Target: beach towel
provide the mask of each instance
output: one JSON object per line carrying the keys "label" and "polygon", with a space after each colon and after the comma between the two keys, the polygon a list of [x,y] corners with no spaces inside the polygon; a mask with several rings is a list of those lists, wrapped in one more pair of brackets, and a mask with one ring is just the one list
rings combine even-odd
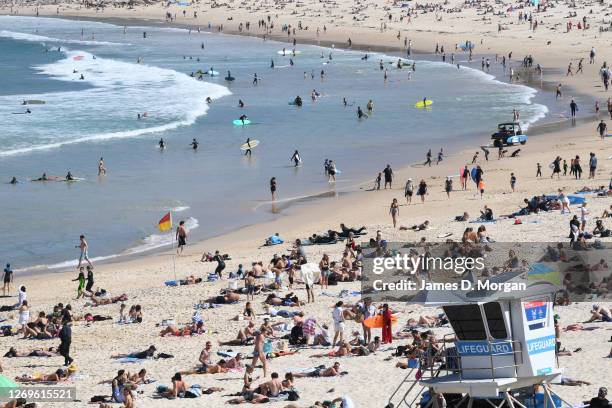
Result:
{"label": "beach towel", "polygon": [[485,220],[477,219],[475,220],[469,221],[469,223],[480,224],[492,224],[497,222],[497,219],[489,220]]}
{"label": "beach towel", "polygon": [[166,281],[163,283],[167,286],[179,286],[179,282],[175,280],[168,280],[170,281]]}
{"label": "beach towel", "polygon": [[125,364],[136,363],[146,361],[146,359],[141,359],[130,357],[126,357],[115,360],[115,361],[121,363],[121,364]]}

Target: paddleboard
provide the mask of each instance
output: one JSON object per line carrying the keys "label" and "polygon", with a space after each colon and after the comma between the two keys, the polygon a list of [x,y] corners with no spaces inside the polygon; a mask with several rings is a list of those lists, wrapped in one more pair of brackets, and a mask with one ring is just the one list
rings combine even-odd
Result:
{"label": "paddleboard", "polygon": [[252,122],[246,118],[243,123],[243,121],[239,119],[235,119],[237,120],[233,120],[233,124],[237,126],[249,125]]}
{"label": "paddleboard", "polygon": [[[242,144],[240,147],[241,150],[245,151],[249,149],[249,148],[252,149],[259,145],[260,141],[258,140],[250,140],[250,141],[247,145],[247,143]],[[250,144],[250,148],[249,146]]]}
{"label": "paddleboard", "polygon": [[281,50],[277,52],[277,54],[285,56],[291,56],[301,54],[301,51],[296,51],[288,50],[282,51],[284,50]]}
{"label": "paddleboard", "polygon": [[227,75],[224,79],[227,81],[231,81],[230,82],[235,80],[235,77],[231,76],[228,77]]}
{"label": "paddleboard", "polygon": [[25,100],[26,104],[45,104],[46,102],[47,101],[41,100]]}
{"label": "paddleboard", "polygon": [[[364,320],[363,323],[366,327],[371,328],[383,328],[383,316],[381,315],[375,315],[377,316],[370,317]],[[392,324],[398,323],[397,322],[398,318],[394,315],[392,315]]]}
{"label": "paddleboard", "polygon": [[64,177],[58,176],[47,176],[47,180],[41,180],[37,178],[36,179],[32,179],[29,181],[36,182],[40,182],[57,181],[61,181],[65,179]]}
{"label": "paddleboard", "polygon": [[421,100],[421,101],[416,102],[414,106],[417,108],[420,108],[427,107],[433,104],[433,102],[432,100],[428,100],[424,101]]}

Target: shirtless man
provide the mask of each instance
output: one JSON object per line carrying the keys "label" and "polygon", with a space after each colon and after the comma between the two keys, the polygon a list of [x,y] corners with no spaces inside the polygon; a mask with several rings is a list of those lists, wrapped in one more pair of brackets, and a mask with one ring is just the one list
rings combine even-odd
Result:
{"label": "shirtless man", "polygon": [[258,360],[262,362],[263,368],[263,374],[265,378],[267,375],[267,361],[266,356],[263,350],[264,342],[265,340],[265,336],[262,331],[257,331],[254,333],[255,337],[255,341],[253,354],[253,358],[251,364],[253,366],[255,366]]}
{"label": "shirtless man", "polygon": [[178,255],[182,254],[184,247],[186,244],[187,235],[187,231],[185,227],[185,222],[184,221],[180,221],[178,226],[176,230],[176,235],[175,237],[178,244],[177,247],[177,253]]}
{"label": "shirtless man", "polygon": [[106,169],[104,163],[103,158],[101,157],[98,163],[98,175],[106,175]]}
{"label": "shirtless man", "polygon": [[247,327],[239,330],[236,338],[232,340],[226,341],[225,342],[219,341],[219,346],[234,346],[245,345],[249,338],[253,338],[255,330],[255,324],[253,321],[249,321]]}
{"label": "shirtless man", "polygon": [[279,376],[277,372],[273,372],[271,375],[271,380],[263,383],[259,385],[259,393],[265,395],[269,397],[277,397],[284,387],[279,379]]}
{"label": "shirtless man", "polygon": [[210,341],[206,341],[205,347],[201,352],[198,360],[202,365],[190,370],[180,372],[180,374],[186,375],[199,374],[204,374],[208,372],[208,368],[213,365],[211,359],[212,344]]}
{"label": "shirtless man", "polygon": [[76,246],[76,248],[79,248],[81,252],[80,255],[78,264],[77,268],[78,270],[81,266],[82,262],[84,259],[89,265],[93,267],[93,265],[89,259],[88,256],[88,244],[86,240],[84,235],[80,235],[79,240],[79,245]]}

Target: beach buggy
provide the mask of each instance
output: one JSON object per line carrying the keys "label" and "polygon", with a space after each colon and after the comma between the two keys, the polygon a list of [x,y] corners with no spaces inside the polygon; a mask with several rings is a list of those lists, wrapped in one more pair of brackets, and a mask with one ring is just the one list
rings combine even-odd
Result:
{"label": "beach buggy", "polygon": [[494,142],[494,146],[499,146],[500,144],[503,146],[507,146],[519,144],[525,144],[528,137],[522,133],[520,123],[516,122],[511,122],[509,123],[504,123],[498,124],[498,128],[496,133],[492,134],[491,138]]}

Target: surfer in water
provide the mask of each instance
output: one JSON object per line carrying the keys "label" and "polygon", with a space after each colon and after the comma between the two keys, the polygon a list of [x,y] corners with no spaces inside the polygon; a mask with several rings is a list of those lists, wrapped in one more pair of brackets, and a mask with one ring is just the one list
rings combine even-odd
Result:
{"label": "surfer in water", "polygon": [[79,79],[82,80],[84,80],[85,79],[83,74],[81,74]]}
{"label": "surfer in water", "polygon": [[239,118],[241,121],[244,126],[246,120],[248,119],[247,115],[244,114],[239,117]]}
{"label": "surfer in water", "polygon": [[18,181],[16,177],[14,176],[13,176],[10,182],[10,184],[14,185],[19,183],[18,182]]}
{"label": "surfer in water", "polygon": [[245,104],[244,103],[241,99],[239,99],[238,106],[240,108],[244,108]]}
{"label": "surfer in water", "polygon": [[158,141],[159,148],[163,150],[164,149],[166,148],[166,144],[163,138],[160,138],[159,143]]}
{"label": "surfer in water", "polygon": [[211,97],[207,97],[206,99],[206,103],[211,104],[213,101]]}
{"label": "surfer in water", "polygon": [[301,107],[303,103],[302,100],[303,99],[299,96],[296,96],[295,100],[294,98],[294,105],[299,106],[297,107]]}
{"label": "surfer in water", "polygon": [[374,105],[372,100],[369,100],[366,107],[368,111],[368,112],[372,112],[373,111],[373,107]]}
{"label": "surfer in water", "polygon": [[74,178],[70,171],[68,171],[65,178],[67,182],[68,181],[73,181],[74,179]]}
{"label": "surfer in water", "polygon": [[48,181],[48,178],[46,173],[45,171],[42,175],[42,176],[35,180],[36,181]]}
{"label": "surfer in water", "polygon": [[245,156],[247,156],[247,154],[250,158],[252,154],[251,148],[250,139],[251,138],[247,138],[246,142],[245,143],[247,146],[247,148],[245,152]]}
{"label": "surfer in water", "polygon": [[294,162],[294,166],[297,167],[298,167],[301,161],[301,159],[298,150],[296,149],[292,156],[290,160],[291,160]]}
{"label": "surfer in water", "polygon": [[31,111],[28,107],[25,112],[26,114],[30,114],[31,112]]}
{"label": "surfer in water", "polygon": [[273,58],[272,60],[271,58],[271,63],[270,68],[274,69],[273,68],[275,67],[274,62]]}
{"label": "surfer in water", "polygon": [[190,145],[194,151],[198,149],[199,143],[194,137],[192,141],[190,144]]}
{"label": "surfer in water", "polygon": [[253,85],[257,85],[258,83],[258,78],[257,73],[254,73],[253,81]]}
{"label": "surfer in water", "polygon": [[357,109],[357,113],[358,119],[363,119],[361,118],[367,117],[363,111],[362,110],[360,106],[358,106]]}

